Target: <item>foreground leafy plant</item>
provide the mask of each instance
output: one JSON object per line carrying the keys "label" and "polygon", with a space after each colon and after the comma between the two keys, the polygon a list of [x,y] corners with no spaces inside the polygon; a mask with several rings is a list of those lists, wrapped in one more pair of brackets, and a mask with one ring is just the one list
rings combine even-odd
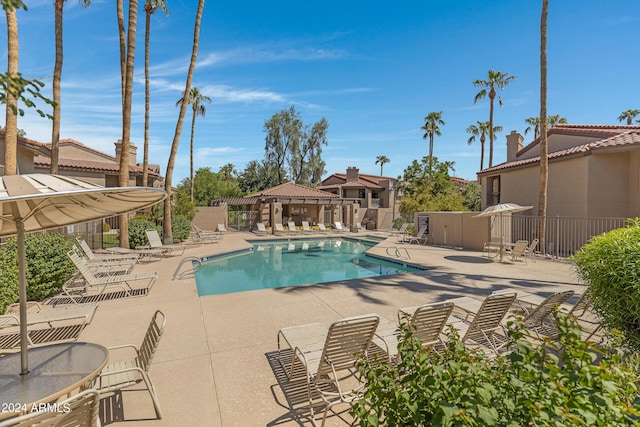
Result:
{"label": "foreground leafy plant", "polygon": [[624,354],[618,345],[601,349],[580,340],[580,332],[573,318],[558,313],[556,320],[559,332],[557,342],[538,342],[530,337],[520,321],[511,322],[508,333],[513,340],[513,353],[489,361],[482,352],[465,349],[455,331],[448,331],[449,342],[448,349],[440,354],[423,350],[417,338],[408,330],[403,330],[399,346],[400,361],[397,365],[379,361],[363,361],[359,367],[361,377],[367,384],[362,398],[353,406],[351,413],[362,426],[520,426],[524,425],[541,426],[591,425],[604,426],[640,425],[638,384],[638,354]]}
{"label": "foreground leafy plant", "polygon": [[588,290],[594,309],[608,328],[620,330],[625,338],[625,343],[636,350],[640,351],[640,219],[630,220],[627,227],[617,229],[594,237],[574,255],[573,260],[576,264],[578,276],[589,286]]}

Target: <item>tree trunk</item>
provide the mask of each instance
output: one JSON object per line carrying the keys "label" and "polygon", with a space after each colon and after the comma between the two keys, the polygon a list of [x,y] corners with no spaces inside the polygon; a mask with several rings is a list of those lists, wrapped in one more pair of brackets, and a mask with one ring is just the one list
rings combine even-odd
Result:
{"label": "tree trunk", "polygon": [[[12,92],[12,90],[8,90],[6,98],[5,141],[4,175],[14,175],[18,173],[17,166],[17,97]],[[18,40],[18,26],[16,10],[5,9],[7,25],[7,40],[8,52],[7,71],[8,77],[15,77],[18,73],[18,61],[19,57]]]}
{"label": "tree trunk", "polygon": [[540,243],[540,247],[543,254],[546,253],[546,245],[545,241],[546,229],[547,199],[548,177],[548,151],[547,122],[547,55],[546,51],[547,37],[547,28],[548,0],[542,0],[542,8],[540,30],[540,181],[539,204],[538,215],[540,219],[539,235]]}
{"label": "tree trunk", "polygon": [[[130,0],[129,5],[129,15],[127,32],[126,65],[124,88],[125,87],[122,111],[123,111],[122,119],[123,129],[121,145],[119,180],[119,186],[124,187],[129,186],[129,164],[131,120],[133,81],[135,53],[138,0]],[[120,218],[120,246],[125,248],[129,247],[128,224],[128,214],[123,214]]]}
{"label": "tree trunk", "polygon": [[124,13],[123,0],[116,0],[117,14],[117,20],[119,32],[120,57],[121,77],[122,84],[121,86],[122,98],[124,103],[125,92],[126,76],[126,38],[124,20]]}
{"label": "tree trunk", "polygon": [[494,138],[494,134],[493,130],[494,128],[493,124],[494,106],[494,100],[496,95],[495,91],[492,86],[490,93],[489,92],[490,104],[489,134],[490,138],[489,155],[489,160],[488,167],[491,168],[493,164],[493,158]]}
{"label": "tree trunk", "polygon": [[146,12],[145,27],[145,55],[144,59],[145,77],[145,111],[144,132],[143,155],[143,171],[142,184],[144,187],[148,186],[148,167],[149,123],[150,95],[149,61],[150,49],[150,13]]}
{"label": "tree trunk", "polygon": [[59,156],[59,140],[60,134],[61,106],[60,91],[62,67],[63,63],[63,14],[64,0],[55,0],[54,6],[55,12],[55,61],[53,75],[53,99],[54,103],[53,110],[52,133],[51,146],[51,153],[50,174],[58,174]]}
{"label": "tree trunk", "polygon": [[190,148],[190,199],[193,204],[194,201],[194,160],[193,155],[194,139],[194,135],[196,115],[197,106],[195,103],[193,106],[193,114],[191,124]]}
{"label": "tree trunk", "polygon": [[484,134],[485,133],[483,133],[480,138],[481,146],[481,152],[480,167],[480,171],[482,171],[483,170],[484,160],[485,144],[486,138]]}
{"label": "tree trunk", "polygon": [[182,102],[170,153],[165,178],[165,189],[167,196],[164,202],[163,237],[165,244],[171,244],[173,239],[171,223],[172,175],[176,157],[182,128],[191,89],[192,80],[197,57],[200,33],[200,26],[205,0],[199,0],[196,16],[194,30],[193,48],[185,86],[184,97]]}

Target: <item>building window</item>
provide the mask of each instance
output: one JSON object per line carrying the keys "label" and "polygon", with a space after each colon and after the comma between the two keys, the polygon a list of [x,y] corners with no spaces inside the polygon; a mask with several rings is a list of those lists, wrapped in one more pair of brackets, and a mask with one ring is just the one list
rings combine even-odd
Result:
{"label": "building window", "polygon": [[359,190],[359,193],[358,198],[364,199],[365,197],[365,191],[363,190]]}
{"label": "building window", "polygon": [[489,206],[496,205],[500,203],[500,176],[491,177],[487,178],[487,205]]}
{"label": "building window", "polygon": [[372,198],[374,199],[378,199],[379,197],[379,193],[377,192],[372,192]]}

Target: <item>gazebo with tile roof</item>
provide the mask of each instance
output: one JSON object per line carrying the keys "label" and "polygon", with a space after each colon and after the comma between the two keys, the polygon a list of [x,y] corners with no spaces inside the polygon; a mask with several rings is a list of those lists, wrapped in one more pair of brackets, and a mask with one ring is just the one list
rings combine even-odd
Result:
{"label": "gazebo with tile roof", "polygon": [[291,220],[299,227],[302,221],[307,221],[312,225],[319,223],[332,223],[336,221],[344,221],[349,224],[344,218],[357,218],[359,206],[356,199],[350,198],[343,198],[336,194],[288,182],[242,197],[222,197],[212,201],[212,206],[231,205],[243,205],[247,211],[257,212],[256,222],[261,222],[268,226],[279,223],[286,223]]}

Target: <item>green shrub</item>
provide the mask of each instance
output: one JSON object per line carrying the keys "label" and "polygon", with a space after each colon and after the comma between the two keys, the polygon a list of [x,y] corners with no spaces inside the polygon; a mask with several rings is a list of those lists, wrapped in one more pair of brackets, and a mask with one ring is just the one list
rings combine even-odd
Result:
{"label": "green shrub", "polygon": [[410,331],[403,330],[399,343],[400,363],[394,364],[378,360],[361,362],[359,367],[362,378],[366,383],[362,398],[353,405],[351,413],[361,426],[525,426],[559,426],[578,425],[617,426],[638,425],[640,421],[638,387],[638,354],[624,355],[615,346],[602,350],[580,340],[580,333],[573,318],[558,313],[557,318],[559,332],[558,343],[547,341],[544,345],[532,346],[533,338],[526,334],[521,321],[511,324],[509,335],[515,342],[512,354],[489,360],[479,351],[465,349],[456,333],[450,331],[448,350],[438,353],[425,351]]}
{"label": "green shrub", "polygon": [[111,226],[107,223],[106,222],[102,224],[102,229],[103,233],[109,232],[111,230]]}
{"label": "green shrub", "polygon": [[[25,254],[27,261],[27,299],[32,300],[41,300],[59,292],[63,284],[73,276],[75,268],[66,255],[73,245],[73,240],[67,236],[57,233],[25,235]],[[17,254],[17,240],[13,238],[7,241],[0,251],[0,312],[4,312],[6,306],[18,301],[18,277]]]}
{"label": "green shrub", "polygon": [[186,217],[179,215],[173,215],[172,220],[172,230],[174,241],[185,241],[189,237],[191,230],[191,224],[190,220]]}
{"label": "green shrub", "polygon": [[600,316],[607,328],[620,330],[625,338],[625,345],[640,351],[640,219],[629,220],[628,226],[605,233],[594,237],[573,256],[579,277],[588,285],[588,290],[594,309]]}
{"label": "green shrub", "polygon": [[141,246],[148,245],[148,240],[145,231],[148,229],[155,229],[159,231],[159,235],[162,231],[161,227],[155,225],[155,223],[145,218],[135,217],[130,220],[128,225],[129,239],[129,244],[132,249],[137,246]]}

